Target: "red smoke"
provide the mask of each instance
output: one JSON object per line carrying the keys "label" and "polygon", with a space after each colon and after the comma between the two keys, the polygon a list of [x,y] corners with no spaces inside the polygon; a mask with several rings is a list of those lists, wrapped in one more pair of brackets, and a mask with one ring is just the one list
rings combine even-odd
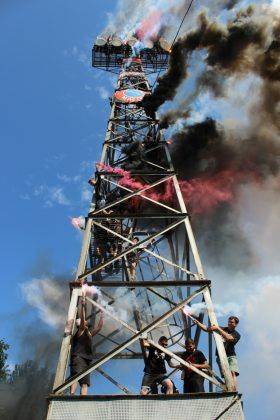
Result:
{"label": "red smoke", "polygon": [[231,171],[223,171],[210,177],[203,177],[191,179],[190,181],[180,181],[180,185],[183,196],[186,203],[187,207],[191,209],[193,214],[199,214],[208,213],[222,203],[227,203],[232,201],[234,197],[234,189],[241,175],[238,175]]}
{"label": "red smoke", "polygon": [[[191,210],[192,214],[205,214],[209,213],[222,203],[230,203],[234,198],[235,187],[243,180],[247,177],[245,173],[239,173],[229,170],[225,170],[211,176],[195,178],[188,181],[179,181],[180,186],[184,200],[188,209]],[[99,168],[109,172],[118,174],[122,176],[118,183],[123,186],[135,190],[139,190],[149,186],[133,179],[128,171],[118,168],[113,168],[103,164],[98,164]],[[150,190],[146,191],[143,195],[157,201],[165,202],[171,204],[174,202],[175,195],[172,180],[164,183],[164,192],[158,192]],[[136,196],[135,205],[138,199]],[[154,189],[159,187],[154,187]]]}
{"label": "red smoke", "polygon": [[135,32],[136,35],[138,39],[142,41],[148,38],[149,39],[155,39],[157,36],[158,32],[160,28],[160,20],[162,16],[162,12],[161,12],[157,10],[153,10],[148,16],[148,17],[142,20]]}

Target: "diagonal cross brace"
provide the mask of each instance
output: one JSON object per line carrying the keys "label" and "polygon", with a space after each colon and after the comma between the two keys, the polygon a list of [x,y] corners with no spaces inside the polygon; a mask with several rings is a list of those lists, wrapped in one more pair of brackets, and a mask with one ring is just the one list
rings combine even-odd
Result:
{"label": "diagonal cross brace", "polygon": [[[181,215],[181,211],[175,209],[151,198],[145,195],[142,195],[142,192],[141,194],[139,189],[138,191],[138,195],[140,195],[143,199],[153,203],[153,204],[157,204],[156,205],[167,209],[179,215],[180,213]],[[122,185],[104,177],[104,181],[106,181],[116,186],[121,189],[122,189],[131,193],[134,191],[129,188],[125,187]],[[162,178],[163,181],[161,182],[165,182],[172,178],[173,174],[168,177]],[[129,194],[125,197],[129,198],[132,196]],[[115,202],[116,203],[112,203],[112,207],[113,206],[117,203]]]}
{"label": "diagonal cross brace", "polygon": [[140,339],[155,328],[165,320],[177,312],[185,306],[189,302],[194,298],[203,292],[207,288],[204,286],[185,299],[179,304],[174,308],[171,309],[138,332],[133,336],[114,349],[109,352],[96,362],[92,364],[87,368],[80,373],[75,375],[67,380],[62,384],[52,391],[55,395],[62,392],[69,387],[74,383],[103,364],[111,359],[116,355],[129,346],[133,343]]}
{"label": "diagonal cross brace", "polygon": [[224,389],[223,385],[218,381],[214,378],[208,375],[191,364],[187,362],[179,356],[174,353],[163,347],[159,344],[154,342],[153,340],[147,339],[146,341],[153,346],[157,348],[166,354],[170,356],[176,360],[182,365],[183,365],[211,382],[217,386],[222,389]]}
{"label": "diagonal cross brace", "polygon": [[[102,265],[98,266],[79,276],[79,279],[83,279],[88,275],[97,272],[113,262],[121,258],[135,249],[139,248],[140,245],[151,241],[157,237],[172,229],[184,221],[184,218],[179,221],[175,222],[156,234],[152,235],[144,240],[139,242],[135,245],[126,250],[125,250],[114,257],[109,259],[104,263]],[[196,279],[198,278],[198,275],[174,263],[166,258],[161,256],[146,248],[141,248],[146,252],[158,259],[191,275]],[[117,237],[118,237],[128,243],[133,244],[132,240],[129,239],[116,232],[105,226],[97,222],[92,220],[92,223],[97,226]]]}
{"label": "diagonal cross brace", "polygon": [[132,395],[132,391],[131,393],[128,388],[118,382],[110,376],[110,375],[100,368],[97,368],[96,371],[98,372],[110,382],[116,386],[117,388],[121,389],[124,393],[128,395]]}
{"label": "diagonal cross brace", "polygon": [[[163,352],[169,355],[176,360],[186,367],[190,369],[201,376],[202,376],[217,386],[223,389],[223,387],[220,382],[205,373],[184,360],[183,359],[167,349],[166,349],[157,343],[149,339],[146,339],[147,342],[151,344],[155,347],[159,349]],[[88,297],[86,297],[87,300],[91,302],[94,306],[101,310],[102,310],[110,317],[118,322],[130,331],[136,334],[139,332],[139,331],[132,327],[122,320],[114,315],[99,304],[95,301],[91,299]],[[175,308],[179,305],[175,304]]]}
{"label": "diagonal cross brace", "polygon": [[[133,192],[122,198],[117,200],[114,202],[110,204],[106,205],[100,209],[94,211],[89,213],[89,216],[93,216],[118,204],[131,198],[135,196],[142,195],[146,191],[170,179],[172,179],[172,175],[163,178],[153,183],[148,185],[141,189]],[[181,212],[171,208],[172,211],[180,214]],[[119,186],[117,187],[121,187],[124,189],[126,188],[118,184],[115,184]],[[160,203],[155,202],[158,204]],[[103,179],[106,180],[106,178]],[[143,198],[145,197],[144,195]]]}

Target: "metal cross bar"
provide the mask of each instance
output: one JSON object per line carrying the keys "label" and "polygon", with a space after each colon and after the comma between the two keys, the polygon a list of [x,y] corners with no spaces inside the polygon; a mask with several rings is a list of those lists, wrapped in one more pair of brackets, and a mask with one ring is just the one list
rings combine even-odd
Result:
{"label": "metal cross bar", "polygon": [[[114,206],[120,204],[120,203],[129,199],[135,196],[143,194],[146,191],[170,179],[172,179],[172,176],[168,176],[151,184],[139,190],[135,191],[120,199],[115,201],[114,203],[107,205],[98,210],[91,212],[89,212],[89,215],[93,215],[97,214]],[[117,184],[115,184],[121,188],[121,186],[124,190],[126,188]],[[172,211],[176,211],[177,213],[181,213],[180,212],[170,208]],[[155,203],[159,204],[156,202],[155,202]]]}
{"label": "metal cross bar", "polygon": [[138,333],[139,331],[132,327],[124,321],[123,321],[118,317],[98,303],[87,296],[84,298],[90,302],[90,303],[113,319],[122,325],[130,331],[134,333]]}
{"label": "metal cross bar", "polygon": [[81,372],[66,380],[64,383],[53,390],[53,393],[56,394],[60,393],[66,389],[74,383],[106,362],[136,341],[142,338],[146,337],[147,333],[151,331],[165,320],[181,309],[189,302],[194,298],[200,294],[208,286],[204,286],[185,299],[179,304],[174,308],[171,309],[161,316],[145,327],[140,331],[117,347],[109,352],[105,355],[98,361],[92,364]]}
{"label": "metal cross bar", "polygon": [[[193,276],[198,280],[198,275],[172,262],[164,257],[161,256],[155,253],[147,248],[142,248],[144,251],[152,255],[156,258],[174,267],[178,268],[183,271]],[[121,235],[105,226],[93,221],[93,225],[94,224],[107,231],[117,237],[131,244],[133,244],[132,240],[129,239]],[[165,230],[160,232],[156,235],[160,235],[166,232],[167,227]],[[153,235],[146,240],[148,241],[154,239]],[[120,258],[120,254],[116,256],[114,261]],[[141,243],[144,243],[144,241],[138,243],[138,248]],[[174,224],[172,224],[171,226],[170,224],[170,229],[172,229]],[[104,267],[99,267],[99,270],[103,268]]]}
{"label": "metal cross bar", "polygon": [[[152,240],[173,228],[183,222],[181,219],[179,222],[176,222],[168,226],[168,227],[161,231],[150,236],[150,237],[143,240],[133,245],[127,249],[119,253],[117,256],[110,258],[105,262],[87,271],[81,275],[79,276],[79,280],[81,280],[91,274],[93,274],[104,268],[114,262],[120,259],[125,256],[132,251],[137,249],[137,248],[141,247],[141,245]],[[134,243],[130,240],[129,240],[121,235],[98,223],[93,221],[93,224],[108,231],[118,237],[121,237],[126,241],[133,244]],[[144,251],[154,254],[153,252],[145,248],[143,248]],[[163,260],[163,257],[157,256],[157,254],[154,255],[158,257]],[[171,261],[170,264],[172,265]]]}
{"label": "metal cross bar", "polygon": [[[116,335],[121,332],[122,328],[118,327],[120,328],[117,328],[108,334],[108,336],[103,338],[103,339],[94,344],[95,349],[96,349],[102,345],[107,339],[108,338],[110,338]],[[132,314],[128,321],[130,322],[136,319],[134,317]],[[131,352],[132,350],[128,348],[126,349]],[[115,343],[115,344],[120,345],[119,343]],[[141,354],[142,356],[142,353]]]}
{"label": "metal cross bar", "polygon": [[[90,270],[90,272],[85,275],[79,276],[79,279],[85,278],[88,274],[92,274],[102,269],[106,266],[115,261],[116,261],[124,256],[132,250],[138,248],[142,244],[146,242],[150,241],[160,235],[172,229],[184,221],[184,220],[174,223],[166,228],[160,232],[150,236],[150,237],[143,241],[139,242],[128,250],[118,254],[117,256],[108,260],[97,268]],[[174,267],[176,267],[185,272],[193,276],[198,280],[198,275],[178,265],[146,248],[141,248],[146,252],[152,255],[156,258]],[[93,221],[93,225],[94,224],[116,236],[133,245],[133,242],[127,238],[121,235],[105,226]]]}
{"label": "metal cross bar", "polygon": [[177,355],[166,348],[157,343],[154,342],[154,341],[147,338],[146,341],[154,347],[158,348],[160,350],[166,354],[170,356],[176,360],[182,365],[193,371],[203,377],[217,386],[222,389],[224,389],[223,385],[220,384],[222,383],[218,381],[205,373],[201,370],[197,368],[190,363],[186,362],[186,361]]}
{"label": "metal cross bar", "polygon": [[160,165],[158,165],[152,162],[145,159],[143,159],[143,163],[144,162],[148,164],[164,170],[168,171],[168,168],[166,168]]}
{"label": "metal cross bar", "polygon": [[175,219],[173,218],[180,219],[184,219],[187,215],[187,213],[174,214],[159,214],[155,213],[143,214],[119,214],[113,213],[115,214],[96,215],[92,215],[88,217],[91,218],[95,220],[116,219],[140,219],[138,218],[145,219],[150,219],[154,218],[159,219],[170,219],[168,218]]}
{"label": "metal cross bar", "polygon": [[119,383],[114,379],[107,373],[103,370],[101,368],[97,368],[96,371],[98,372],[108,380],[112,383],[118,388],[122,390],[125,394],[131,395],[133,393],[131,392],[130,392],[128,388],[123,385]]}
{"label": "metal cross bar", "polygon": [[[206,285],[210,285],[212,281],[208,280],[199,280],[187,281],[173,280],[151,281],[133,281],[129,282],[117,281],[111,281],[104,280],[100,281],[87,282],[88,285],[94,285],[102,288],[113,287],[120,288],[118,287],[135,288],[139,287],[143,288],[147,288],[151,287],[155,288],[162,287],[170,287],[174,286],[175,287],[179,286],[200,287]],[[70,284],[75,286],[76,282],[73,282]]]}
{"label": "metal cross bar", "polygon": [[[177,214],[181,214],[182,212],[171,207],[166,205],[159,201],[157,201],[145,195],[142,195],[142,193],[134,194],[136,195],[140,195],[143,199],[151,202],[156,205],[167,209],[172,211]],[[129,192],[134,192],[131,189],[119,184],[113,181],[105,178],[103,179],[118,187]],[[171,176],[167,177],[164,179],[162,179],[162,182],[166,182],[167,180],[172,178],[172,174]],[[127,198],[131,198],[131,194],[128,194]],[[117,204],[116,203],[116,202],[112,204],[111,207]],[[121,200],[124,201],[126,200]]]}

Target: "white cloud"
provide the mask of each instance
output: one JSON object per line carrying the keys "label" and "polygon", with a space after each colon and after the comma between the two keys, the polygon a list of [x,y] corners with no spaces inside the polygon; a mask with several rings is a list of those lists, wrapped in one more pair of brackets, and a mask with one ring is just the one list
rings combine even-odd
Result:
{"label": "white cloud", "polygon": [[98,86],[97,88],[96,86],[96,91],[98,92],[101,99],[104,100],[108,99],[110,95],[109,91],[103,86]]}
{"label": "white cloud", "polygon": [[89,85],[85,84],[84,87],[85,90],[87,91],[91,91],[92,89]]}
{"label": "white cloud", "polygon": [[71,181],[71,177],[68,176],[64,174],[57,174],[57,177],[59,180],[67,183]]}
{"label": "white cloud", "polygon": [[71,49],[65,49],[63,52],[63,54],[67,57],[72,57],[76,59],[77,59],[78,62],[80,62],[85,65],[88,66],[89,61],[89,57],[87,53],[83,50],[78,47],[79,46],[74,45]]}
{"label": "white cloud", "polygon": [[96,161],[82,161],[80,165],[81,171],[84,172],[88,172],[89,170],[93,171],[94,170],[95,162]]}
{"label": "white cloud", "polygon": [[60,187],[54,187],[50,189],[50,200],[55,203],[62,205],[70,205],[70,201],[69,200],[65,195],[62,188]]}
{"label": "white cloud", "polygon": [[21,194],[20,197],[22,200],[30,200],[30,198],[29,194]]}
{"label": "white cloud", "polygon": [[57,177],[60,181],[62,181],[66,183],[76,183],[80,181],[81,179],[81,175],[69,176],[65,174],[61,174],[59,173],[58,172]]}
{"label": "white cloud", "polygon": [[85,186],[83,186],[81,194],[81,200],[84,202],[89,202],[91,200],[92,196],[92,191],[88,188]]}
{"label": "white cloud", "polygon": [[53,207],[54,204],[57,204],[67,206],[71,204],[69,199],[66,196],[64,192],[62,187],[58,186],[50,187],[46,185],[41,184],[41,185],[35,187],[33,191],[33,195],[36,197],[43,197],[44,202],[44,206],[49,207]]}
{"label": "white cloud", "polygon": [[60,165],[61,161],[67,156],[64,154],[59,154],[57,155],[53,155],[52,157],[48,158],[45,159],[44,167],[45,166],[47,168],[55,166]]}
{"label": "white cloud", "polygon": [[33,191],[34,196],[38,196],[42,195],[43,191],[44,193],[45,187],[44,185],[38,185],[40,186],[36,186]]}
{"label": "white cloud", "polygon": [[81,51],[78,56],[78,61],[84,64],[88,64],[89,58],[85,52]]}

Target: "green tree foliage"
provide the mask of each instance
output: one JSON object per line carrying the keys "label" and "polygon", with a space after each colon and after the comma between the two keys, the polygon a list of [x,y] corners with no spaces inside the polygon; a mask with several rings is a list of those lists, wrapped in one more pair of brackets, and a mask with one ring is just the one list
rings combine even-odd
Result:
{"label": "green tree foliage", "polygon": [[8,355],[7,352],[8,348],[9,350],[9,345],[6,343],[1,338],[0,343],[0,381],[6,381],[8,378],[8,368],[6,363]]}

